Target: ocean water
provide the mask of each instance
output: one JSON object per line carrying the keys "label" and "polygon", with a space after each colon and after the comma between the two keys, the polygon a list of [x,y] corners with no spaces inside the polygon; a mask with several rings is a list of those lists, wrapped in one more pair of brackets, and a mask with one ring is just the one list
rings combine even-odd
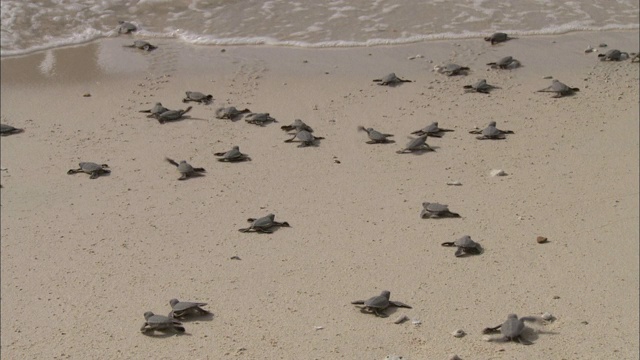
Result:
{"label": "ocean water", "polygon": [[136,38],[173,38],[195,44],[233,45],[258,44],[309,47],[332,47],[388,45],[439,39],[480,37],[500,30],[514,35],[557,34],[573,31],[627,29],[639,29],[639,4],[637,0],[593,0],[587,1],[545,0],[512,1],[490,0],[341,0],[327,1],[305,0],[18,0],[1,0],[1,17],[0,56],[20,55],[35,51],[82,43],[105,37],[119,36],[116,29],[119,20],[131,21],[139,27]]}

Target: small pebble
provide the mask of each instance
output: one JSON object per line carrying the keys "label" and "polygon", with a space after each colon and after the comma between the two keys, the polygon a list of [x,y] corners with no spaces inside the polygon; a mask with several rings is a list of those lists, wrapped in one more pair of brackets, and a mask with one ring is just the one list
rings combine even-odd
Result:
{"label": "small pebble", "polygon": [[548,242],[548,239],[547,238],[542,236],[538,236],[536,240],[538,242],[536,243],[542,244]]}
{"label": "small pebble", "polygon": [[408,358],[404,357],[405,356],[393,355],[388,355],[383,359],[386,360],[408,360]]}
{"label": "small pebble", "polygon": [[314,329],[317,330],[321,330],[325,327],[321,326],[314,326]]}
{"label": "small pebble", "polygon": [[501,176],[506,176],[507,174],[506,172],[500,169],[493,169],[495,170],[491,170],[490,174],[492,177]]}
{"label": "small pebble", "polygon": [[547,76],[543,77],[543,79],[551,79],[554,77],[550,76]]}
{"label": "small pebble", "polygon": [[599,46],[601,48],[602,48],[609,46],[605,43],[600,43]]}
{"label": "small pebble", "polygon": [[554,297],[553,295],[553,299],[560,299],[560,296],[555,295]]}
{"label": "small pebble", "polygon": [[467,334],[461,329],[457,329],[451,333],[454,337],[459,338],[463,337]]}
{"label": "small pebble", "polygon": [[449,360],[462,360],[458,355],[454,354],[449,356]]}
{"label": "small pebble", "polygon": [[410,322],[412,322],[412,324],[417,326],[421,324],[422,323],[421,320],[417,319],[414,319]]}
{"label": "small pebble", "polygon": [[407,315],[403,315],[399,317],[394,321],[394,324],[400,324],[405,322],[409,320],[409,317]]}
{"label": "small pebble", "polygon": [[446,183],[447,185],[454,186],[461,186],[462,184],[461,182],[456,180],[457,181],[451,181]]}
{"label": "small pebble", "polygon": [[90,93],[87,93],[83,94],[83,97],[91,97],[91,94]]}
{"label": "small pebble", "polygon": [[586,321],[582,321],[581,324],[586,325],[590,324]]}
{"label": "small pebble", "polygon": [[229,259],[234,260],[241,260],[240,257],[236,256],[233,256]]}
{"label": "small pebble", "polygon": [[555,317],[551,314],[547,312],[546,312],[541,316],[543,320],[547,321],[551,321],[555,319]]}

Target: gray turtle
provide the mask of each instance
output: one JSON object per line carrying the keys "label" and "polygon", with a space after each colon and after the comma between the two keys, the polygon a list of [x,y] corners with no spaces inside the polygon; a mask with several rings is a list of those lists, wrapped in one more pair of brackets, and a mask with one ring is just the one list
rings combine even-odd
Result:
{"label": "gray turtle", "polygon": [[480,93],[489,94],[490,90],[495,89],[496,87],[487,83],[485,79],[482,79],[477,82],[471,85],[466,85],[462,87],[465,89],[465,92],[476,92]]}
{"label": "gray turtle", "polygon": [[292,124],[288,125],[284,125],[280,128],[285,131],[290,131],[295,130],[296,132],[299,131],[304,130],[310,133],[313,133],[313,129],[305,123],[300,119],[295,119]]}
{"label": "gray turtle", "polygon": [[404,149],[396,151],[399,154],[412,152],[435,151],[435,149],[431,148],[426,142],[426,138],[428,137],[428,133],[413,139],[408,143]]}
{"label": "gray turtle", "polygon": [[252,159],[248,155],[241,153],[238,146],[233,146],[231,150],[224,152],[217,152],[213,154],[216,156],[220,156],[221,158],[216,160],[222,162],[234,162],[249,161]]}
{"label": "gray turtle", "polygon": [[469,67],[461,66],[456,64],[450,63],[449,64],[443,65],[436,65],[434,68],[437,72],[449,76],[459,75],[466,74],[466,71],[468,71],[471,69]]}
{"label": "gray turtle", "polygon": [[512,39],[516,39],[518,38],[511,37],[505,33],[500,32],[496,32],[490,36],[484,38],[485,41],[487,41],[491,42],[491,46],[497,43],[504,42]]}
{"label": "gray turtle", "polygon": [[625,52],[622,52],[616,49],[612,49],[603,54],[598,54],[600,61],[619,61],[627,59],[629,56],[629,54]]}
{"label": "gray turtle", "polygon": [[263,126],[271,122],[277,122],[276,118],[271,117],[269,113],[250,113],[245,117],[245,121],[248,123]]}
{"label": "gray turtle", "polygon": [[251,231],[263,233],[272,233],[271,227],[291,227],[287,222],[276,222],[274,214],[271,213],[263,217],[255,219],[256,218],[250,218],[246,220],[251,223],[250,227],[238,229],[243,232],[249,232]]}
{"label": "gray turtle", "polygon": [[497,69],[512,69],[516,68],[520,66],[520,62],[512,57],[513,56],[507,56],[502,58],[495,62],[491,62],[486,64],[492,67],[490,68]]}
{"label": "gray turtle", "polygon": [[493,140],[500,140],[506,138],[505,134],[514,134],[514,132],[510,130],[501,130],[496,127],[496,121],[491,121],[485,129],[479,130],[473,130],[468,133],[475,134],[482,134],[475,139],[482,140],[488,139]]}
{"label": "gray turtle", "polygon": [[410,134],[419,135],[417,136],[427,135],[433,137],[438,137],[438,138],[442,137],[444,132],[452,132],[455,130],[441,128],[438,126],[438,122],[432,122],[432,123],[421,129],[413,132]]}
{"label": "gray turtle", "polygon": [[126,22],[121,20],[117,22],[119,23],[118,27],[118,33],[127,34],[137,31],[137,26],[129,22]]}
{"label": "gray turtle", "polygon": [[391,73],[379,79],[374,79],[373,81],[378,83],[378,85],[381,85],[396,86],[404,82],[412,82],[411,80],[401,79],[397,77],[395,73]]}
{"label": "gray turtle", "polygon": [[250,110],[246,108],[242,110],[238,110],[236,107],[230,106],[232,107],[221,107],[215,110],[215,117],[218,119],[228,119],[233,121],[235,119],[243,114],[252,112]]}
{"label": "gray turtle", "polygon": [[169,109],[164,107],[160,102],[157,102],[151,109],[145,110],[141,110],[138,112],[147,113],[151,113],[146,117],[155,117],[165,112],[170,111]]}
{"label": "gray turtle", "polygon": [[460,215],[449,210],[448,205],[444,204],[435,203],[427,202],[422,202],[423,208],[421,211],[420,217],[424,219],[429,218],[437,218],[452,217],[459,218]]}
{"label": "gray turtle", "polygon": [[539,318],[532,316],[518,318],[517,314],[509,314],[505,322],[497,326],[483,329],[483,333],[486,334],[492,333],[500,330],[503,337],[492,341],[513,341],[518,342],[524,345],[530,345],[533,343],[523,338],[522,335],[526,327],[524,322],[541,322]]}
{"label": "gray turtle", "polygon": [[551,85],[543,89],[536,91],[539,92],[552,92],[556,94],[552,97],[556,98],[563,97],[563,96],[573,94],[573,92],[579,91],[581,89],[574,87],[570,87],[556,79],[553,79]]}
{"label": "gray turtle", "polygon": [[90,179],[95,179],[104,174],[108,174],[111,172],[108,168],[108,164],[101,164],[101,165],[91,162],[79,162],[79,169],[72,169],[68,170],[67,174],[85,173],[90,174]]}
{"label": "gray turtle", "polygon": [[358,305],[365,305],[361,309],[362,312],[374,313],[377,317],[387,317],[388,315],[382,312],[389,307],[397,307],[412,308],[412,307],[402,302],[390,300],[390,292],[385,290],[386,291],[382,291],[380,295],[372,297],[366,300],[360,300],[352,301],[351,304]]}
{"label": "gray turtle", "polygon": [[638,53],[632,56],[630,61],[633,62],[640,62],[640,53]]}
{"label": "gray turtle", "polygon": [[358,131],[363,131],[367,132],[370,141],[365,142],[368,144],[387,143],[388,143],[395,142],[390,140],[387,138],[393,136],[393,134],[385,134],[375,130],[372,128],[364,128],[363,126],[359,126],[357,127]]}
{"label": "gray turtle", "polygon": [[139,330],[144,333],[150,332],[152,333],[156,330],[163,331],[172,330],[176,332],[183,333],[185,332],[185,328],[182,325],[182,323],[170,317],[165,316],[161,315],[157,315],[150,311],[144,313],[145,322]]}
{"label": "gray turtle", "polygon": [[210,312],[202,308],[202,306],[206,306],[208,303],[194,302],[184,301],[180,301],[174,298],[169,301],[172,310],[169,315],[173,318],[180,318],[185,317],[190,315],[201,316],[210,314]]}
{"label": "gray turtle", "polygon": [[177,180],[185,180],[189,177],[203,175],[201,174],[207,171],[203,168],[195,168],[184,160],[179,163],[169,158],[165,158],[166,161],[177,167],[177,169],[182,176]]}
{"label": "gray turtle", "polygon": [[151,51],[156,49],[157,47],[144,40],[135,40],[133,44],[131,45],[123,45],[124,47],[128,47],[135,48],[146,51]]}
{"label": "gray turtle", "polygon": [[168,121],[174,121],[182,119],[184,115],[185,114],[191,110],[193,108],[190,106],[183,110],[182,109],[178,110],[170,110],[163,112],[159,114],[152,114],[152,116],[156,118],[161,124],[163,124]]}
{"label": "gray turtle", "polygon": [[455,254],[456,257],[462,257],[466,255],[473,254],[477,255],[482,253],[482,247],[478,243],[474,241],[467,234],[453,242],[445,242],[440,245],[447,247],[457,247]]}
{"label": "gray turtle", "polygon": [[305,147],[315,145],[317,140],[321,140],[325,138],[323,137],[319,137],[315,136],[306,130],[300,130],[290,139],[285,140],[286,143],[292,142],[297,138],[300,143],[297,147]]}
{"label": "gray turtle", "polygon": [[20,128],[16,128],[12,126],[4,124],[0,124],[0,135],[2,136],[6,136],[23,132],[25,130]]}
{"label": "gray turtle", "polygon": [[184,103],[193,101],[194,102],[203,103],[201,104],[206,104],[210,103],[213,99],[213,95],[206,95],[200,92],[194,91],[187,91],[185,92],[186,96],[183,100]]}

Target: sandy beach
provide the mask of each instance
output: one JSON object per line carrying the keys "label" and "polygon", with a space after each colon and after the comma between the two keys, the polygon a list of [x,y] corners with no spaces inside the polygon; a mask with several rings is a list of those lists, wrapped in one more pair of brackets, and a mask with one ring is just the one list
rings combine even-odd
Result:
{"label": "sandy beach", "polygon": [[[25,129],[23,133],[1,139],[1,350],[3,359],[381,359],[393,353],[409,359],[446,359],[454,353],[466,359],[637,359],[639,346],[639,63],[598,61],[597,53],[585,54],[587,44],[638,53],[638,31],[610,31],[521,38],[493,46],[481,39],[445,40],[393,46],[317,49],[258,46],[191,46],[168,40],[152,41],[159,49],[148,53],[125,47],[132,39],[123,37],[1,60],[1,122]],[[146,336],[139,331],[146,310],[166,316],[170,298],[206,302],[213,318],[185,320],[186,335]],[[536,316],[551,312],[556,321],[529,325],[525,335],[533,344],[486,342],[481,329],[502,323],[509,313]],[[211,105],[195,104],[185,120],[161,124],[139,112],[159,101],[169,109],[186,108],[182,100],[187,89],[214,95]],[[409,134],[435,121],[454,131],[426,141],[437,151],[418,154],[396,154],[409,140]],[[362,313],[350,301],[369,298],[384,290],[413,308],[389,309],[387,318]],[[263,126],[214,118],[215,109],[224,105],[270,113],[278,122]],[[280,127],[301,118],[322,138],[316,146],[299,148]],[[267,234],[239,232],[248,219],[270,214],[292,226]],[[469,235],[485,249],[481,255],[457,258],[454,249],[439,245]],[[514,132],[501,141],[480,141],[467,132],[491,122]],[[83,160],[109,165],[112,173],[90,181],[87,174],[66,175]],[[420,219],[424,201],[446,204],[462,218]],[[165,156],[207,169],[204,176],[177,182],[179,174]],[[550,77],[581,90],[562,99],[535,91],[550,86]],[[213,154],[235,146],[253,159],[243,163],[221,163]],[[395,143],[369,145],[360,125],[393,134]],[[471,67],[467,75],[447,77],[432,70],[435,65],[449,62]],[[484,64],[509,55],[523,62],[516,70],[495,70]],[[392,72],[413,82],[394,87],[378,86],[373,80]],[[462,90],[480,79],[498,87],[488,95]],[[493,169],[503,169],[508,176],[490,177]],[[468,334],[458,339],[450,334],[457,328]],[[549,243],[537,244],[536,236],[548,237]],[[394,325],[401,314],[412,320]]]}

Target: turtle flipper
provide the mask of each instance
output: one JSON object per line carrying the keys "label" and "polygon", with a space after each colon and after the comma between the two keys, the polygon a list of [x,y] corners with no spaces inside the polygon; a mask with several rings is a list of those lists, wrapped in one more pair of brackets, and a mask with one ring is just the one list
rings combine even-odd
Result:
{"label": "turtle flipper", "polygon": [[267,228],[255,228],[256,232],[265,233],[269,234],[274,232],[272,231],[274,230],[271,230]]}
{"label": "turtle flipper", "polygon": [[365,300],[355,300],[357,301],[352,301],[351,304],[358,305],[363,305],[365,302]]}
{"label": "turtle flipper", "polygon": [[502,326],[502,324],[499,325],[494,327],[487,327],[482,330],[482,333],[485,334],[490,334],[499,331],[499,330]]}
{"label": "turtle flipper", "polygon": [[178,177],[178,181],[179,180],[182,180],[180,181],[188,179],[188,174],[186,173],[182,173],[179,179]]}
{"label": "turtle flipper", "polygon": [[95,179],[99,177],[100,176],[100,172],[96,171],[90,173],[90,177],[89,178],[91,179]]}
{"label": "turtle flipper", "polygon": [[77,169],[72,169],[68,170],[67,174],[75,174],[81,171],[81,168]]}
{"label": "turtle flipper", "polygon": [[195,172],[202,173],[207,171],[203,168],[199,167],[200,168],[193,168],[193,171]]}
{"label": "turtle flipper", "polygon": [[389,304],[394,306],[396,307],[411,308],[409,309],[413,308],[409,305],[399,301],[389,301]]}
{"label": "turtle flipper", "polygon": [[521,336],[519,336],[514,340],[517,340],[520,344],[525,345],[530,345],[534,344],[530,341]]}
{"label": "turtle flipper", "polygon": [[249,228],[245,228],[237,229],[241,232],[245,232],[243,233],[250,232],[252,229],[250,226]]}
{"label": "turtle flipper", "polygon": [[444,242],[440,245],[443,246],[447,247],[451,247],[455,246],[454,243],[455,242]]}
{"label": "turtle flipper", "polygon": [[466,250],[464,248],[460,247],[458,247],[458,248],[454,254],[457,257],[464,257],[462,256],[466,255]]}
{"label": "turtle flipper", "polygon": [[438,132],[439,133],[428,133],[428,136],[439,138],[441,138],[444,136]]}
{"label": "turtle flipper", "polygon": [[275,227],[276,226],[285,227],[290,227],[289,223],[287,222],[274,222]]}
{"label": "turtle flipper", "polygon": [[172,159],[165,157],[165,161],[166,161],[175,166],[177,167],[180,165],[177,162]]}
{"label": "turtle flipper", "polygon": [[443,214],[444,216],[457,218],[461,217],[458,213],[454,213],[454,212],[449,211]]}

